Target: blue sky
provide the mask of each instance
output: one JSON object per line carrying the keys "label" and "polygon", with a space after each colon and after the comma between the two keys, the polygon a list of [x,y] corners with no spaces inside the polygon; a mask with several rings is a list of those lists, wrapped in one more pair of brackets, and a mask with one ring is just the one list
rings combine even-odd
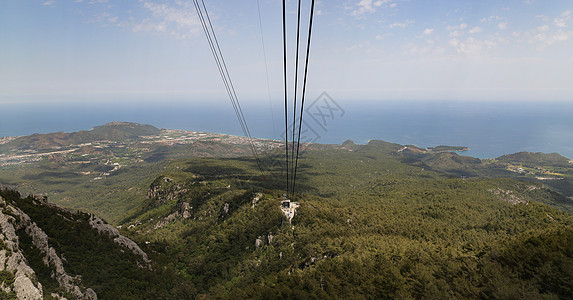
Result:
{"label": "blue sky", "polygon": [[[573,2],[569,0],[460,1],[448,0],[429,1],[413,0],[362,0],[328,1],[317,1],[308,87],[310,98],[326,91],[335,98],[359,101],[412,99],[417,100],[533,100],[538,101],[573,100]],[[130,0],[24,0],[0,0],[0,102],[31,101],[96,101],[130,99],[183,99],[197,101],[208,99],[226,99],[226,94],[197,19],[192,1]],[[268,101],[269,95],[280,102],[282,91],[281,0],[259,0],[269,76],[268,86],[256,0],[228,1],[206,0],[240,101]],[[295,0],[288,2],[290,43],[294,44]],[[310,1],[302,1],[307,8]]]}

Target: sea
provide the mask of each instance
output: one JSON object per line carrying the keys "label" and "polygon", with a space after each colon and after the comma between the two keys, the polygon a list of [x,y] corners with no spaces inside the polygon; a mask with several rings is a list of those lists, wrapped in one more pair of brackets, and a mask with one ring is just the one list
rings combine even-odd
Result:
{"label": "sea", "polygon": [[[441,145],[464,146],[470,149],[460,154],[481,158],[493,158],[522,151],[557,153],[573,159],[573,101],[438,101],[361,101],[349,99],[340,99],[324,94],[306,103],[303,118],[302,140],[330,144],[339,144],[350,139],[359,144],[364,144],[371,140],[381,140],[406,145],[416,145],[420,147],[432,147]],[[232,105],[228,100],[193,101],[182,99],[158,99],[110,101],[85,100],[79,101],[22,102],[0,103],[0,136],[19,136],[37,133],[70,132],[89,129],[112,121],[133,122],[153,125],[159,128],[188,130],[239,135],[243,134]],[[285,124],[283,104],[278,101],[253,101],[242,103],[241,108],[250,132],[253,137],[283,140],[285,135]],[[292,119],[293,113],[289,108],[288,119]],[[292,137],[292,125],[287,136]]]}

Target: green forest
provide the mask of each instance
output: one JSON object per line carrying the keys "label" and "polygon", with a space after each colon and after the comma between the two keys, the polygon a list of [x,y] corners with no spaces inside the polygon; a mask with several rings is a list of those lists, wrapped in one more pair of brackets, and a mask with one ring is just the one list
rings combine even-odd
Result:
{"label": "green forest", "polygon": [[461,179],[453,170],[433,169],[409,156],[397,155],[398,145],[382,142],[373,142],[353,149],[310,151],[302,158],[301,192],[295,199],[300,205],[290,225],[279,208],[282,199],[280,165],[271,155],[265,162],[279,175],[268,177],[258,173],[255,162],[248,159],[197,159],[172,161],[152,185],[153,194],[137,213],[122,222],[126,232],[142,241],[150,241],[154,251],[164,254],[168,265],[172,266],[187,280],[193,284],[198,294],[216,298],[293,298],[297,299],[358,298],[544,298],[567,299],[573,292],[573,218],[571,214],[571,200],[539,183],[515,179],[477,176]]}
{"label": "green forest", "polygon": [[[281,209],[285,181],[279,156],[269,153],[261,158],[268,171],[262,174],[252,158],[199,158],[166,160],[138,176],[144,179],[137,183],[134,175],[130,184],[146,185],[147,192],[134,198],[138,202],[116,224],[122,234],[136,241],[152,260],[149,268],[143,267],[137,258],[88,225],[89,215],[80,211],[60,209],[53,205],[5,189],[0,195],[27,213],[48,235],[54,248],[66,258],[65,267],[72,275],[81,275],[83,286],[92,288],[100,299],[376,299],[384,298],[437,299],[467,298],[476,299],[569,299],[573,293],[573,202],[568,196],[568,180],[554,186],[505,169],[508,163],[525,165],[530,157],[517,156],[485,161],[446,152],[399,151],[405,146],[374,140],[365,146],[347,142],[343,146],[308,150],[301,155],[298,192],[294,200],[299,206],[290,222]],[[63,293],[25,232],[19,231],[20,244],[48,296],[52,292]],[[562,175],[572,171],[560,158],[538,154],[529,165],[561,169]]]}

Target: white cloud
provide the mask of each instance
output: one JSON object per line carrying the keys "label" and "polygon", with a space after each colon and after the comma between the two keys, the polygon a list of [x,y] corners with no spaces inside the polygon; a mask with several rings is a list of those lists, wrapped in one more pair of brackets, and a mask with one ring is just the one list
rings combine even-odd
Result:
{"label": "white cloud", "polygon": [[434,31],[434,29],[428,28],[426,29],[425,29],[423,33],[426,35],[429,35],[433,33]]}
{"label": "white cloud", "polygon": [[462,23],[458,25],[450,25],[446,27],[446,30],[450,31],[459,30],[463,30],[467,28],[469,26],[465,23]]}
{"label": "white cloud", "polygon": [[355,5],[359,7],[353,11],[352,14],[354,16],[359,16],[368,13],[374,13],[378,7],[380,7],[385,4],[390,3],[391,7],[395,7],[395,3],[391,3],[393,1],[391,0],[379,0],[375,1],[371,0],[361,0]]}
{"label": "white cloud", "polygon": [[55,0],[49,0],[45,1],[41,4],[48,6],[50,6],[54,4],[55,2]]}
{"label": "white cloud", "polygon": [[555,26],[562,28],[566,27],[567,26],[565,20],[562,18],[555,18],[554,21]]}
{"label": "white cloud", "polygon": [[394,35],[391,33],[384,33],[386,34],[378,35],[375,37],[377,40],[381,40],[385,38]]}
{"label": "white cloud", "polygon": [[465,33],[463,31],[461,32],[457,30],[453,30],[455,31],[450,32],[449,37],[455,37],[453,38],[461,36]]}
{"label": "white cloud", "polygon": [[[483,18],[479,22],[484,23],[495,25],[501,30],[505,30],[509,28],[509,23],[507,20],[507,18],[495,15],[491,15],[491,16]],[[541,16],[537,16],[535,17],[539,17]]]}
{"label": "white cloud", "polygon": [[562,42],[567,41],[573,36],[573,32],[569,31],[570,32],[565,32],[560,30],[556,32],[551,38],[553,42]]}
{"label": "white cloud", "polygon": [[557,30],[556,32],[552,33],[541,32],[533,36],[533,40],[542,44],[543,48],[545,46],[550,46],[554,44],[559,42],[563,42],[567,41],[573,37],[573,31],[569,31]]}
{"label": "white cloud", "polygon": [[451,25],[446,27],[446,30],[451,32],[447,35],[452,38],[460,37],[465,35],[469,32],[470,34],[480,32],[481,28],[476,26],[468,31],[465,30],[469,27],[469,25],[465,23],[460,23],[462,24],[455,25]]}
{"label": "white cloud", "polygon": [[545,22],[549,22],[550,20],[550,18],[548,16],[544,15],[537,15],[534,17],[540,19]]}
{"label": "white cloud", "polygon": [[571,10],[566,10],[553,19],[552,24],[550,17],[543,15],[535,16],[548,24],[546,24],[539,26],[532,30],[528,31],[523,34],[526,42],[530,44],[537,44],[537,51],[543,51],[548,47],[560,43],[570,41],[573,37],[573,31],[567,31],[563,29],[568,26],[567,21],[571,19]]}
{"label": "white cloud", "polygon": [[497,45],[496,41],[486,40],[482,40],[476,39],[472,37],[469,37],[464,40],[459,40],[455,38],[448,41],[448,45],[452,47],[457,53],[467,56],[478,56],[483,54],[487,50],[494,49]]}
{"label": "white cloud", "polygon": [[476,26],[471,29],[469,31],[470,34],[480,33],[482,30],[482,28],[478,26]]}
{"label": "white cloud", "polygon": [[565,22],[571,18],[571,12],[572,11],[568,10],[566,11],[565,11],[558,17],[554,19],[554,22],[555,26],[562,28],[567,27],[567,22]]}
{"label": "white cloud", "polygon": [[482,18],[480,21],[482,23],[492,23],[497,20],[498,21],[504,19],[498,16],[490,15],[492,16]]}
{"label": "white cloud", "polygon": [[200,28],[200,24],[190,5],[179,2],[178,1],[179,7],[171,6],[164,4],[159,4],[151,2],[144,2],[143,7],[145,9],[151,14],[151,17],[145,18],[139,23],[133,26],[133,32],[165,33],[176,37],[182,39],[188,38],[189,34],[196,33]]}
{"label": "white cloud", "polygon": [[[560,24],[554,20],[554,24],[555,24],[557,28],[551,26],[547,24],[539,26],[532,30],[524,32],[523,36],[526,42],[530,44],[535,44],[538,46],[535,48],[539,51],[543,51],[548,47],[556,44],[565,42],[570,41],[573,37],[573,31],[565,31],[563,26],[559,26]],[[560,15],[563,17],[568,18],[570,14],[570,11],[566,11]]]}
{"label": "white cloud", "polygon": [[404,28],[414,23],[414,20],[407,20],[404,22],[397,22],[393,23],[388,26],[389,28],[393,28],[397,27]]}

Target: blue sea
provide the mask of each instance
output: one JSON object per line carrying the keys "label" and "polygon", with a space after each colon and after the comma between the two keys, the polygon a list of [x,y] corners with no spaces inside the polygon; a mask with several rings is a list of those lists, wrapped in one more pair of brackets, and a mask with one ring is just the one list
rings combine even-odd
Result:
{"label": "blue sea", "polygon": [[[546,102],[444,101],[361,101],[324,97],[307,104],[305,116],[305,137],[315,142],[339,144],[346,140],[352,140],[363,145],[373,138],[401,144],[411,144],[423,147],[429,147],[441,145],[465,146],[471,149],[463,154],[481,158],[491,158],[521,151],[559,153],[573,159],[573,102]],[[159,128],[178,129],[242,135],[242,133],[229,100],[211,101],[200,104],[192,101],[155,99],[151,101],[90,101],[85,99],[77,102],[23,103],[0,104],[0,136],[15,136],[64,131],[69,132],[85,130],[113,121],[126,121],[150,124]],[[274,105],[268,101],[243,103],[242,109],[253,137],[282,139],[284,130],[284,112],[279,100]]]}

